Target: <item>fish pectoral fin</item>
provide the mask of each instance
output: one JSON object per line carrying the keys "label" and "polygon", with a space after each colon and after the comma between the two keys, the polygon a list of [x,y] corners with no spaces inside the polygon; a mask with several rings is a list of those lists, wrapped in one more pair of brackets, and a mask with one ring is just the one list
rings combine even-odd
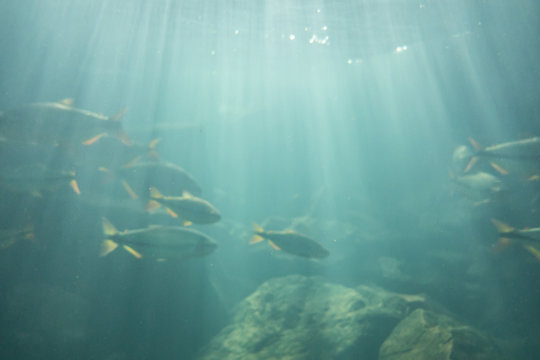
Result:
{"label": "fish pectoral fin", "polygon": [[192,225],[193,224],[192,221],[187,220],[183,222],[183,225],[186,227],[188,227]]}
{"label": "fish pectoral fin", "polygon": [[123,166],[126,168],[132,167],[135,164],[141,159],[141,156],[136,156],[135,158],[130,161],[126,164]]}
{"label": "fish pectoral fin", "polygon": [[468,164],[467,165],[464,171],[464,173],[466,173],[477,163],[478,159],[478,157],[472,157]]}
{"label": "fish pectoral fin", "polygon": [[280,251],[281,250],[275,243],[270,240],[269,239],[269,243],[272,247],[273,248],[276,250]]}
{"label": "fish pectoral fin", "polygon": [[71,183],[69,183],[74,192],[78,195],[80,195],[81,194],[77,181],[74,179],[69,182]]}
{"label": "fish pectoral fin", "polygon": [[502,175],[506,175],[510,173],[509,172],[497,164],[493,162],[490,162],[490,164],[496,171]]}
{"label": "fish pectoral fin", "polygon": [[129,195],[132,199],[138,199],[138,196],[129,185],[125,180],[122,180],[122,184],[124,188]]}
{"label": "fish pectoral fin", "polygon": [[179,217],[178,214],[171,209],[167,207],[166,206],[166,210],[169,215],[174,218],[178,218]]}
{"label": "fish pectoral fin", "polygon": [[104,136],[106,135],[105,133],[101,133],[83,142],[81,143],[86,146],[94,144],[96,142]]}
{"label": "fish pectoral fin", "polygon": [[138,259],[142,258],[143,256],[138,252],[129,246],[127,245],[123,245],[123,248],[128,252]]}
{"label": "fish pectoral fin", "polygon": [[262,236],[258,235],[252,235],[254,236],[250,239],[249,244],[253,244],[258,243],[263,241],[265,239]]}
{"label": "fish pectoral fin", "polygon": [[107,240],[104,240],[101,246],[100,255],[102,257],[107,255],[115,250],[118,246],[119,245],[115,242],[109,239],[105,239]]}
{"label": "fish pectoral fin", "polygon": [[512,244],[511,240],[509,238],[501,237],[497,243],[493,248],[493,252],[496,253],[498,253]]}

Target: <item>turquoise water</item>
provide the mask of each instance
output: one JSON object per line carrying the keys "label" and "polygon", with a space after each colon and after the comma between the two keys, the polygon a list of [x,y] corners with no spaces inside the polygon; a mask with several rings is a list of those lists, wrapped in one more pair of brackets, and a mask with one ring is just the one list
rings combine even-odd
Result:
{"label": "turquoise water", "polygon": [[[449,177],[448,169],[457,170],[452,155],[457,145],[469,145],[469,137],[486,146],[540,135],[539,6],[535,1],[222,1],[23,1],[0,1],[0,109],[5,115],[34,103],[73,99],[72,107],[111,117],[125,109],[120,122],[130,142],[102,149],[100,143],[41,144],[44,148],[2,134],[1,161],[4,175],[28,163],[74,173],[81,192],[78,196],[65,182],[40,194],[13,189],[23,181],[2,178],[0,221],[3,231],[16,231],[32,225],[32,236],[2,236],[0,279],[2,315],[0,354],[7,358],[147,359],[194,358],[232,320],[235,307],[267,280],[291,274],[322,276],[325,281],[352,287],[367,283],[400,293],[424,295],[463,322],[489,334],[509,358],[536,358],[540,333],[537,285],[540,273],[540,261],[519,244],[495,252],[498,236],[489,219],[496,218],[520,228],[540,226],[537,184],[529,178],[537,174],[536,162],[516,162],[525,175],[510,171],[510,178],[485,163],[478,168],[497,177],[504,187],[503,196],[461,190]],[[161,139],[155,149],[161,161],[179,165],[198,181],[202,197],[220,210],[222,220],[213,224],[191,226],[215,240],[217,248],[211,255],[164,262],[135,257],[121,249],[100,258],[103,216],[120,230],[145,228],[153,224],[182,225],[166,213],[150,214],[145,209],[146,201],[132,202],[122,184],[121,168],[135,158],[124,147],[136,144],[144,149],[152,139]],[[267,242],[249,245],[254,222],[269,230],[291,229],[309,236],[330,251],[329,257],[313,261],[275,250]],[[37,132],[54,138],[64,130],[44,124]],[[138,196],[143,198],[156,173],[146,173]],[[21,125],[21,138],[35,126]],[[46,182],[43,175],[32,186]]]}

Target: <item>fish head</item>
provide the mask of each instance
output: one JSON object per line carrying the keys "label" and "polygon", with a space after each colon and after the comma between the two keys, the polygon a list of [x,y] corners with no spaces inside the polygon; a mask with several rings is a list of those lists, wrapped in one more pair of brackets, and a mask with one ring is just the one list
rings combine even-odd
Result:
{"label": "fish head", "polygon": [[209,238],[202,237],[198,242],[194,250],[194,256],[204,256],[209,254],[213,252],[217,249],[217,243],[212,240]]}

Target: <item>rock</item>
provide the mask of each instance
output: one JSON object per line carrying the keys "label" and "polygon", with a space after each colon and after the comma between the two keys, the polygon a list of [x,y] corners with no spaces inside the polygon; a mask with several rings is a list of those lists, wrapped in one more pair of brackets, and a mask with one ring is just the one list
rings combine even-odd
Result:
{"label": "rock", "polygon": [[257,290],[238,305],[232,323],[220,332],[202,352],[200,359],[210,360],[215,359],[327,359],[376,358],[379,347],[397,323],[418,305],[418,297],[409,298],[391,293],[375,288],[364,286],[354,289],[335,284],[326,283],[318,277],[304,277],[297,274],[270,280],[261,285]]}
{"label": "rock", "polygon": [[420,360],[445,359],[452,360],[469,359],[473,360],[488,359],[492,360],[501,359],[498,351],[489,338],[472,328],[462,324],[448,316],[439,314],[423,309],[417,309],[399,323],[388,338],[384,342],[380,349],[379,360],[405,360],[409,359]]}

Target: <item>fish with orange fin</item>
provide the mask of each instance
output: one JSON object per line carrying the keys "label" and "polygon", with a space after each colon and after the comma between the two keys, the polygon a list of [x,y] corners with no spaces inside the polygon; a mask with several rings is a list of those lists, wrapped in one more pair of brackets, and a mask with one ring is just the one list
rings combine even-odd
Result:
{"label": "fish with orange fin", "polygon": [[530,138],[498,144],[486,147],[481,146],[478,142],[471,138],[468,139],[475,151],[470,157],[470,159],[464,171],[467,172],[471,170],[480,159],[484,159],[488,160],[490,166],[502,175],[506,175],[510,173],[526,173],[530,175],[539,170],[538,164],[540,161],[540,137],[530,137]]}
{"label": "fish with orange fin", "polygon": [[254,224],[253,228],[254,234],[250,241],[250,244],[254,244],[262,241],[266,239],[275,250],[281,250],[287,253],[298,256],[307,258],[320,259],[329,256],[330,252],[317,242],[307,236],[292,230],[276,231],[265,231],[261,226]]}
{"label": "fish with orange fin", "polygon": [[59,102],[43,102],[33,103],[8,110],[0,114],[0,132],[2,136],[11,140],[40,144],[70,146],[82,144],[88,145],[92,144],[107,134],[116,136],[126,143],[132,142],[124,131],[120,120],[126,109],[113,116],[106,116],[86,110],[73,107],[73,99],[65,99]]}
{"label": "fish with orange fin", "polygon": [[70,171],[51,168],[41,163],[37,163],[15,167],[10,167],[2,168],[0,174],[0,186],[10,191],[30,194],[37,197],[41,197],[43,192],[51,192],[56,190],[62,186],[69,185],[76,194],[82,193],[75,178],[75,171],[71,170]]}
{"label": "fish with orange fin", "polygon": [[188,226],[192,224],[209,224],[217,222],[221,219],[221,213],[212,204],[205,200],[195,196],[185,191],[182,196],[165,196],[158,191],[155,187],[150,187],[150,197],[151,199],[148,204],[147,209],[150,210],[164,206],[172,217],[176,217],[182,220],[185,226]]}
{"label": "fish with orange fin", "polygon": [[135,161],[116,170],[112,170],[121,178],[127,192],[139,196],[147,196],[149,187],[152,186],[156,188],[165,195],[177,196],[185,191],[196,196],[200,195],[202,191],[201,188],[193,176],[181,167],[173,163],[161,161]]}
{"label": "fish with orange fin", "polygon": [[206,235],[197,231],[178,226],[168,226],[152,225],[146,228],[118,231],[107,219],[103,218],[102,223],[104,238],[102,243],[100,255],[105,256],[117,249],[120,246],[129,253],[138,259],[147,258],[159,260],[178,259],[182,259],[194,257],[201,257],[212,253],[217,247],[216,242]]}
{"label": "fish with orange fin", "polygon": [[34,230],[34,225],[30,224],[22,228],[0,229],[0,249],[6,249],[12,246],[18,242],[25,240],[30,241],[34,241],[35,237]]}
{"label": "fish with orange fin", "polygon": [[495,219],[491,219],[492,222],[499,233],[500,238],[497,247],[497,249],[514,243],[519,244],[539,260],[540,260],[540,227],[534,228],[517,229],[507,224]]}

